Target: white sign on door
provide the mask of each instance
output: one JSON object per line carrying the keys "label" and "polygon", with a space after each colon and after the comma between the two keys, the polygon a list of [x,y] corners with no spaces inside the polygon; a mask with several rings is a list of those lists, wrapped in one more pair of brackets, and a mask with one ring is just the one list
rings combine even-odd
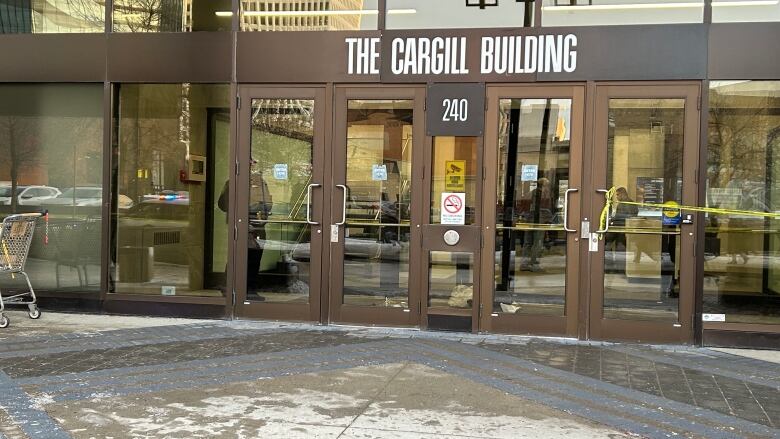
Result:
{"label": "white sign on door", "polygon": [[441,224],[454,225],[465,225],[465,193],[442,192],[441,197],[440,216]]}

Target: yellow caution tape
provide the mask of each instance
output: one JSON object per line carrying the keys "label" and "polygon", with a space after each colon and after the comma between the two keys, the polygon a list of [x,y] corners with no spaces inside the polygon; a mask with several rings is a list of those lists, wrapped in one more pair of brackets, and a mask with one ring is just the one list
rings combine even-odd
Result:
{"label": "yellow caution tape", "polygon": [[[605,204],[600,216],[600,225],[599,229],[602,230],[606,228],[607,219],[613,207],[617,207],[620,204],[634,205],[637,206],[663,209],[669,212],[685,210],[687,211],[702,212],[729,215],[736,215],[760,217],[768,217],[774,219],[780,219],[780,213],[761,212],[749,210],[729,209],[705,207],[680,205],[673,201],[661,204],[659,203],[651,203],[627,201],[620,201],[615,198],[616,188],[614,185],[605,194]],[[678,216],[675,214],[670,216],[666,211],[665,215],[672,217]],[[599,235],[599,239],[603,239],[603,233]]]}

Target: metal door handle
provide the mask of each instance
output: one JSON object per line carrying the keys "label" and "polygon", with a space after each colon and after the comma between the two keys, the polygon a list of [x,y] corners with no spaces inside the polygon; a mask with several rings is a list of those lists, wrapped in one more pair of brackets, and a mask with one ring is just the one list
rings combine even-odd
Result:
{"label": "metal door handle", "polygon": [[[610,220],[610,209],[607,209],[606,216],[605,227],[603,230],[601,229],[596,230],[595,233],[604,233],[608,232],[609,228]],[[608,193],[609,191],[605,189],[599,189],[595,192],[602,193]],[[606,205],[606,201],[605,199],[605,203]]]}
{"label": "metal door handle", "polygon": [[577,232],[577,229],[572,229],[568,227],[568,221],[569,199],[569,194],[573,192],[577,192],[579,189],[566,189],[564,196],[564,210],[563,227],[566,232]]}
{"label": "metal door handle", "polygon": [[336,187],[341,188],[343,192],[342,218],[341,221],[336,223],[335,225],[339,226],[340,225],[344,225],[346,222],[346,213],[347,195],[348,189],[346,185],[341,184],[337,184]]}
{"label": "metal door handle", "polygon": [[306,222],[311,225],[319,225],[319,222],[313,221],[311,219],[311,200],[312,188],[317,187],[321,187],[321,184],[309,184],[307,187],[306,213]]}

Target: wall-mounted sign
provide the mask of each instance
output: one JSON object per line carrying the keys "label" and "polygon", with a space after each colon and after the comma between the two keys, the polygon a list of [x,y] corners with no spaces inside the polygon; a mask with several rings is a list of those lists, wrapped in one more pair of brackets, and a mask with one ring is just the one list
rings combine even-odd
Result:
{"label": "wall-mounted sign", "polygon": [[484,128],[485,100],[485,84],[440,83],[428,85],[426,100],[426,130],[428,136],[481,136]]}
{"label": "wall-mounted sign", "polygon": [[465,176],[466,160],[449,160],[445,162],[445,190],[449,192],[461,192],[465,191]]}
{"label": "wall-mounted sign", "polygon": [[380,73],[380,63],[389,63],[388,71],[395,75],[467,75],[475,71],[485,75],[491,74],[572,73],[577,69],[577,36],[573,34],[557,35],[522,35],[484,36],[480,38],[479,53],[479,65],[470,65],[468,38],[460,36],[432,37],[394,37],[390,42],[389,59],[380,59],[382,41],[381,37],[345,37],[347,52],[347,74],[352,75],[374,75]]}

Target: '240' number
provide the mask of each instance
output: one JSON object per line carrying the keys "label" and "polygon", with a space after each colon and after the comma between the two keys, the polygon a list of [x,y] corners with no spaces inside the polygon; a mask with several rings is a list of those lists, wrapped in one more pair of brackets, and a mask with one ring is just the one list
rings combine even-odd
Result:
{"label": "'240' number", "polygon": [[447,122],[465,122],[468,118],[468,99],[447,99],[442,100],[444,109],[444,112],[442,117],[442,121]]}

